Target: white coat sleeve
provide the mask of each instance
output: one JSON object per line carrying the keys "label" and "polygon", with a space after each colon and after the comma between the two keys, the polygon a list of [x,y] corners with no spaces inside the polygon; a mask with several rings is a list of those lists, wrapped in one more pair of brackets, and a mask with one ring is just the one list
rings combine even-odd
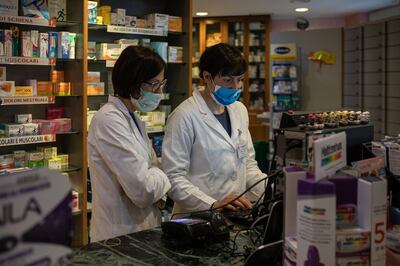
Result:
{"label": "white coat sleeve", "polygon": [[159,200],[167,193],[171,186],[167,176],[158,167],[148,166],[148,160],[136,152],[134,147],[135,143],[131,139],[133,136],[129,126],[121,117],[114,113],[107,113],[98,123],[94,133],[94,137],[97,144],[97,148],[107,165],[116,176],[123,190],[133,203],[140,208],[148,207]]}
{"label": "white coat sleeve", "polygon": [[168,194],[173,200],[181,205],[188,211],[205,210],[210,208],[210,207],[216,200],[206,194],[186,178],[189,171],[191,160],[191,149],[194,142],[195,135],[193,129],[190,118],[184,117],[183,111],[178,109],[168,118],[167,127],[163,142],[162,155],[162,166],[171,183],[172,187]]}

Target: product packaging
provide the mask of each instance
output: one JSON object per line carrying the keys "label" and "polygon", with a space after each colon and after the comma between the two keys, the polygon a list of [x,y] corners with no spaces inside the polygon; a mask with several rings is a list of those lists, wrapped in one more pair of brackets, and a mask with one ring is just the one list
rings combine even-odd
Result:
{"label": "product packaging", "polygon": [[14,151],[13,154],[15,166],[15,168],[21,168],[26,166],[26,152],[23,150],[16,150],[18,151]]}
{"label": "product packaging", "polygon": [[168,46],[168,62],[175,63],[182,63],[183,61],[183,47],[173,46]]}
{"label": "product packaging", "polygon": [[18,0],[0,0],[0,14],[8,16],[18,16]]}
{"label": "product packaging", "polygon": [[382,266],[386,265],[386,254],[385,245],[387,221],[387,181],[383,178],[369,176],[371,177],[362,177],[358,179],[358,199],[357,203],[358,209],[358,225],[363,228],[368,229],[371,233],[371,241],[370,264],[376,266]]}
{"label": "product packaging", "polygon": [[7,72],[6,67],[0,67],[0,81],[6,81],[6,75],[7,77],[6,72]]}
{"label": "product packaging", "polygon": [[10,30],[6,30],[5,28],[4,33],[4,55],[9,57],[13,56],[13,50],[12,35],[12,31]]}
{"label": "product packaging", "polygon": [[48,57],[51,58],[56,58],[58,54],[57,48],[58,42],[58,32],[49,32],[48,35],[49,35],[49,39],[48,43],[49,43],[48,53]]}
{"label": "product packaging", "polygon": [[96,59],[96,42],[93,42],[89,41],[88,44],[88,59]]}
{"label": "product packaging", "polygon": [[43,153],[43,157],[45,160],[58,157],[57,156],[57,147],[51,147],[47,146],[49,147],[39,147],[38,150],[39,151]]}
{"label": "product packaging", "polygon": [[44,167],[44,157],[42,152],[27,152],[26,155],[26,160],[29,168],[40,168]]}
{"label": "product packaging", "polygon": [[59,133],[64,133],[71,132],[72,130],[72,123],[70,118],[59,118],[57,119],[53,119],[53,120],[56,124],[56,132]]}
{"label": "product packaging", "polygon": [[149,29],[150,28],[159,29],[166,33],[168,32],[169,17],[167,14],[153,13],[146,16],[146,17]]}
{"label": "product packaging", "polygon": [[136,17],[134,16],[126,16],[125,19],[125,26],[131,27],[135,27],[136,25]]}
{"label": "product packaging", "polygon": [[124,26],[125,26],[125,25],[126,10],[125,9],[117,8],[112,11],[117,14],[117,25]]}
{"label": "product packaging", "polygon": [[62,71],[53,70],[51,73],[50,81],[51,80],[53,82],[64,82],[64,73],[66,72]]}
{"label": "product packaging", "polygon": [[24,16],[30,17],[41,18],[45,19],[50,20],[49,11],[48,13],[47,5],[46,1],[40,0],[20,0]]}
{"label": "product packaging", "polygon": [[31,86],[33,90],[33,96],[37,96],[37,80],[33,80],[34,79],[30,80],[26,80],[25,83],[26,86]]}
{"label": "product packaging", "polygon": [[104,43],[100,43],[96,45],[96,57],[97,59],[112,60],[117,60],[121,53],[121,46],[120,44]]}
{"label": "product packaging", "polygon": [[76,33],[69,33],[70,42],[69,53],[69,58],[71,59],[75,59],[76,55]]}
{"label": "product packaging", "polygon": [[60,22],[64,22],[67,21],[67,0],[47,0],[47,3],[50,17],[52,18],[56,18],[56,20]]}
{"label": "product packaging", "polygon": [[366,255],[363,254],[354,256],[346,257],[338,257],[336,260],[336,266],[348,266],[352,265],[369,266],[369,256],[368,254]]}
{"label": "product packaging", "polygon": [[4,47],[4,30],[2,29],[0,29],[0,56],[4,56],[5,55],[4,52],[5,54]]}
{"label": "product packaging", "polygon": [[2,251],[1,257],[3,262],[8,265],[35,265],[39,264],[54,265],[67,265],[71,264],[72,250],[68,247],[71,242],[72,231],[71,196],[71,186],[68,178],[53,170],[43,169],[37,169],[16,173],[7,174],[7,178],[0,178],[0,186],[4,195],[9,195],[0,199],[1,206],[11,212],[12,209],[14,216],[3,216],[8,218],[2,226],[2,239],[6,240],[7,248]]}
{"label": "product packaging", "polygon": [[47,33],[40,33],[39,36],[39,54],[40,58],[48,58],[49,56],[49,34]]}
{"label": "product packaging", "polygon": [[14,96],[23,97],[21,96],[29,97],[33,96],[33,87],[31,86],[15,86],[15,91]]}
{"label": "product packaging", "polygon": [[328,181],[323,180],[317,181],[310,179],[300,179],[298,182],[297,220],[297,237],[298,244],[297,261],[297,265],[318,265],[335,266],[336,232],[336,211],[335,185]]}
{"label": "product packaging", "polygon": [[10,97],[14,96],[15,92],[15,86],[14,81],[0,81],[0,96],[3,97]]}
{"label": "product packaging", "polygon": [[98,13],[98,3],[95,1],[88,1],[88,23],[91,24],[96,24],[96,20]]}
{"label": "product packaging", "polygon": [[145,19],[141,19],[137,18],[136,21],[136,28],[148,28],[147,20]]}
{"label": "product packaging", "polygon": [[70,46],[70,41],[69,32],[58,32],[58,44],[57,48],[58,54],[58,58],[67,59],[69,58]]}
{"label": "product packaging", "polygon": [[39,31],[35,30],[31,30],[30,35],[31,35],[32,51],[32,57],[36,57],[35,58],[39,57]]}
{"label": "product packaging", "polygon": [[52,94],[52,82],[50,81],[38,81],[37,84],[37,96],[51,96]]}
{"label": "product packaging", "polygon": [[297,241],[295,237],[286,237],[285,240],[284,253],[284,257],[287,262],[286,266],[287,265],[296,265],[297,255]]}
{"label": "product packaging", "polygon": [[108,25],[110,25],[110,18],[111,6],[107,5],[103,5],[98,8],[98,15],[103,17],[103,24]]}
{"label": "product packaging", "polygon": [[45,165],[44,165],[46,168],[60,171],[61,169],[61,159],[57,158],[47,158],[49,159],[44,159]]}
{"label": "product packaging", "polygon": [[20,31],[18,27],[16,26],[11,26],[12,40],[12,56],[18,56],[21,54],[19,53],[20,47]]}
{"label": "product packaging", "polygon": [[14,158],[13,154],[7,154],[5,155],[0,155],[0,170],[7,169],[11,169],[15,168],[15,165]]}
{"label": "product packaging", "polygon": [[70,96],[71,94],[71,86],[70,82],[57,82],[53,84],[53,94],[56,96]]}
{"label": "product packaging", "polygon": [[60,118],[64,117],[64,107],[47,107],[46,110],[46,117],[48,120]]}
{"label": "product packaging", "polygon": [[97,71],[89,71],[87,77],[87,81],[90,82],[100,82],[100,77],[101,73]]}
{"label": "product packaging", "polygon": [[87,95],[104,95],[105,92],[104,87],[104,82],[88,82],[87,87]]}
{"label": "product packaging", "polygon": [[36,123],[28,123],[24,124],[21,125],[23,125],[24,135],[28,136],[33,135],[38,135],[39,131],[39,125]]}
{"label": "product packaging", "polygon": [[32,123],[37,123],[39,126],[39,130],[40,134],[44,135],[49,134],[56,134],[56,123],[52,120],[48,120],[36,119],[32,121],[34,122]]}
{"label": "product packaging", "polygon": [[168,61],[168,42],[151,42],[150,46],[151,46],[152,49],[160,55],[162,59],[166,62]]}
{"label": "product packaging", "polygon": [[31,39],[31,32],[29,31],[21,31],[21,50],[20,52],[21,56],[26,57],[32,57],[33,55],[33,47]]}
{"label": "product packaging", "polygon": [[57,158],[60,159],[61,163],[61,171],[66,171],[68,169],[69,163],[69,155],[67,154],[59,154],[58,153]]}
{"label": "product packaging", "polygon": [[28,123],[32,123],[32,114],[15,114],[15,123],[21,124]]}
{"label": "product packaging", "polygon": [[168,31],[173,32],[182,32],[182,17],[174,16],[169,15],[168,20]]}
{"label": "product packaging", "polygon": [[339,227],[336,231],[336,253],[337,257],[342,257],[344,256],[349,257],[353,256],[357,254],[368,255],[370,250],[370,231],[359,227]]}
{"label": "product packaging", "polygon": [[72,212],[75,212],[80,211],[79,206],[79,193],[77,191],[73,190],[72,191]]}

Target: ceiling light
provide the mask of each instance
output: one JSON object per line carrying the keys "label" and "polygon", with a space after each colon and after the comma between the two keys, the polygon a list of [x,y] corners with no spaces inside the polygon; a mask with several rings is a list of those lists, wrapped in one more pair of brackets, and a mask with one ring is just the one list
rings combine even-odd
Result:
{"label": "ceiling light", "polygon": [[298,12],[302,13],[305,12],[309,11],[309,9],[304,7],[302,8],[296,8],[295,11]]}
{"label": "ceiling light", "polygon": [[208,12],[196,12],[196,15],[199,16],[207,16],[208,14]]}

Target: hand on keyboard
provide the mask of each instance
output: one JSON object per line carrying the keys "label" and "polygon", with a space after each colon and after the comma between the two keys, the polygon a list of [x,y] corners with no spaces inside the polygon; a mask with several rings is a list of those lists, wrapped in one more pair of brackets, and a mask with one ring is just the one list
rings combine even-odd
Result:
{"label": "hand on keyboard", "polygon": [[232,211],[236,211],[238,208],[243,209],[248,209],[252,208],[252,204],[251,203],[247,198],[243,196],[235,200],[234,200],[237,196],[233,194],[230,194],[223,199],[218,201],[214,202],[213,207],[214,209],[218,208],[219,209],[227,209]]}

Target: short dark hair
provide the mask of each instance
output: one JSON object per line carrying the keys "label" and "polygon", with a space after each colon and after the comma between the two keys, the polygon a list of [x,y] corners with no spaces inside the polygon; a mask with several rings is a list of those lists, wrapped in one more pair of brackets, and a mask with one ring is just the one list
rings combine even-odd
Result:
{"label": "short dark hair", "polygon": [[140,92],[140,87],[142,83],[158,75],[166,66],[166,65],[162,58],[155,52],[149,48],[141,46],[129,46],[124,49],[114,65],[112,76],[112,81],[115,95],[124,98],[129,98],[134,95],[138,95]]}
{"label": "short dark hair", "polygon": [[201,56],[199,64],[200,72],[200,77],[203,78],[204,71],[209,72],[213,78],[218,74],[224,75],[229,75],[236,76],[241,75],[246,72],[247,68],[247,63],[244,59],[239,49],[236,48],[228,44],[221,43],[207,48]]}

